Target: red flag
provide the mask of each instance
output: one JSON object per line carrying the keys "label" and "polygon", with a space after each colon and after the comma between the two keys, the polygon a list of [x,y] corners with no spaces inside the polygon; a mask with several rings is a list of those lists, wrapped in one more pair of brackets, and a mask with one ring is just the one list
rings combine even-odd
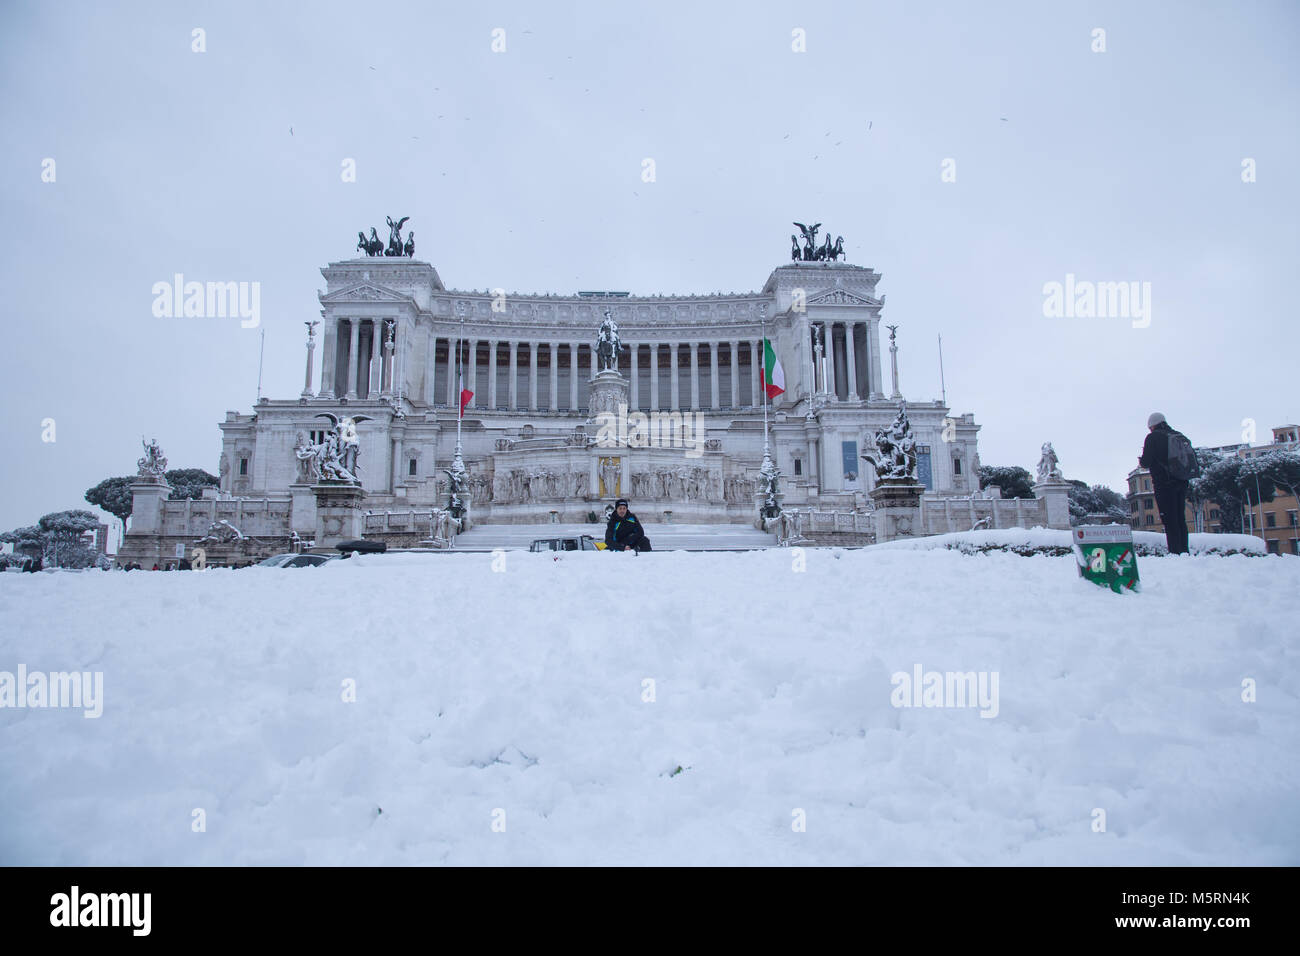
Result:
{"label": "red flag", "polygon": [[464,409],[473,396],[473,392],[467,389],[462,388],[460,395],[460,417],[463,418]]}

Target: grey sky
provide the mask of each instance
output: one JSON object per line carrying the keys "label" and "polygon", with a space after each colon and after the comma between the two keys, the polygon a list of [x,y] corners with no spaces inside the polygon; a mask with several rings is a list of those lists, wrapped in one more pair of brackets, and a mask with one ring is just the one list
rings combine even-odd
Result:
{"label": "grey sky", "polygon": [[[292,398],[302,389],[305,320],[317,317],[322,264],[352,256],[358,230],[409,214],[418,249],[451,288],[570,293],[582,288],[682,294],[756,289],[788,256],[791,220],[821,221],[845,242],[849,262],[881,271],[886,322],[899,324],[901,390],[912,401],[939,397],[936,333],[942,333],[951,406],[977,414],[983,463],[1034,466],[1042,441],[1053,440],[1066,475],[1122,489],[1155,408],[1200,445],[1240,441],[1242,418],[1254,418],[1265,441],[1269,426],[1299,419],[1293,285],[1297,270],[1297,6],[1292,3],[881,3],[425,4],[63,4],[7,3],[0,10],[3,140],[0,167],[6,342],[0,529],[31,523],[47,511],[84,506],[83,491],[106,476],[134,473],[141,434],[158,439],[173,466],[216,469],[225,410],[249,411],[255,397],[260,332],[231,319],[157,319],[150,287],[180,271],[187,279],[261,282],[267,396]],[[1043,284],[1078,280],[1151,282],[1151,326],[1120,318],[1044,318]],[[192,28],[205,29],[207,52],[191,53]],[[1241,161],[1256,160],[1258,182],[1242,183]],[[341,182],[341,161],[356,159],[357,182]],[[806,30],[807,53],[792,53],[792,29]],[[1106,53],[1091,52],[1093,28],[1106,29]],[[42,443],[42,419],[56,419],[57,441]],[[656,160],[657,182],[640,181],[645,157]],[[956,160],[956,183],[941,182],[943,159]],[[44,158],[57,161],[55,183],[40,181]],[[506,52],[490,51],[495,27],[506,30]]]}

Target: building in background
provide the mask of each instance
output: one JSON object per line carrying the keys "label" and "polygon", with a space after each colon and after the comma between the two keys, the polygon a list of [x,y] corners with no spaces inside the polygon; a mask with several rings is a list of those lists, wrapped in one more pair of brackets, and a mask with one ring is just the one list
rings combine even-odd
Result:
{"label": "building in background", "polygon": [[[1262,538],[1269,553],[1300,554],[1300,507],[1295,496],[1281,488],[1275,489],[1273,501],[1246,507],[1242,517],[1242,531]],[[1150,472],[1144,468],[1134,468],[1127,476],[1128,492],[1126,496],[1130,511],[1130,524],[1133,529],[1165,533],[1156,503]],[[1199,448],[1197,452],[1210,452],[1247,458],[1255,458],[1277,451],[1297,452],[1300,447],[1300,425],[1274,426],[1272,443],[1256,445],[1245,443]],[[1185,507],[1189,530],[1196,532],[1221,533],[1224,529],[1219,504],[1209,501],[1197,503],[1189,501]]]}
{"label": "building in background", "polygon": [[[250,414],[230,410],[221,424],[220,493],[226,497],[299,499],[294,512],[310,528],[309,482],[294,449],[323,441],[332,417],[358,416],[360,475],[368,509],[399,511],[447,505],[447,477],[456,450],[460,363],[469,397],[460,431],[476,523],[582,521],[619,496],[632,498],[645,519],[709,523],[749,522],[755,512],[764,450],[763,337],[770,339],[784,372],[785,391],[768,402],[771,454],[783,477],[780,489],[785,506],[851,511],[867,507],[875,479],[862,460],[876,431],[891,425],[902,400],[891,341],[882,349],[880,273],[840,261],[794,261],[773,270],[758,292],[707,295],[633,295],[626,293],[525,294],[447,289],[432,264],[407,257],[365,257],[331,263],[321,270],[327,286],[319,295],[321,335],[309,334],[304,390],[298,396],[260,400]],[[616,364],[627,385],[629,412],[664,416],[688,431],[691,447],[610,448],[592,445],[597,429],[589,403],[596,362],[596,337],[608,311],[624,343]],[[978,426],[972,413],[954,415],[942,401],[909,401],[906,406],[917,444],[918,478],[930,495],[978,494]]]}

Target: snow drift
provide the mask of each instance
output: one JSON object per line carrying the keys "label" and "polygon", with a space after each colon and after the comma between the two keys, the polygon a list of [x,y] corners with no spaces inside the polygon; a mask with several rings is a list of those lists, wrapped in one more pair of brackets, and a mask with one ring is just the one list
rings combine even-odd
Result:
{"label": "snow drift", "polygon": [[[1117,595],[1080,581],[1071,558],[883,548],[733,553],[375,555],[298,570],[0,575],[0,671],[102,671],[102,717],[87,720],[77,709],[0,708],[0,863],[15,864],[1272,864],[1300,864],[1300,665],[1294,641],[1300,561],[1288,557],[1182,556],[1141,559],[1142,594]],[[922,671],[997,674],[997,717],[966,707],[895,707],[895,675]]]}

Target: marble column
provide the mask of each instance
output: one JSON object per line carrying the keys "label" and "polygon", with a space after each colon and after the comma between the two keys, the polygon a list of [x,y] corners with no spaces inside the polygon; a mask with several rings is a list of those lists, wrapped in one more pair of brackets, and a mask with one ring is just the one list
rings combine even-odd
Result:
{"label": "marble column", "polygon": [[396,342],[399,337],[399,327],[395,319],[392,326],[394,343],[392,348],[388,347],[387,338],[389,327],[386,321],[380,324],[381,335],[381,376],[380,391],[381,397],[388,397],[392,395],[395,381]]}
{"label": "marble column", "polygon": [[549,410],[558,412],[558,342],[549,342]]}
{"label": "marble column", "polygon": [[539,344],[536,340],[529,342],[530,365],[529,370],[529,411],[538,411],[537,395],[538,391],[538,385],[537,364]]}
{"label": "marble column", "polygon": [[515,411],[519,406],[519,341],[512,338],[510,342],[510,386],[507,390],[511,411]]}
{"label": "marble column", "polygon": [[305,384],[304,389],[301,394],[301,398],[310,398],[312,395],[312,383],[314,359],[315,341],[314,329],[309,328],[309,334],[307,344],[307,356],[306,361]]}
{"label": "marble column", "polygon": [[670,398],[671,402],[670,409],[674,411],[680,410],[680,388],[678,378],[678,342],[672,342],[669,347],[670,351]]}
{"label": "marble column", "polygon": [[454,336],[448,339],[447,360],[446,391],[446,403],[448,407],[458,408],[457,385],[457,352],[460,346],[460,339]]}
{"label": "marble column", "polygon": [[691,403],[689,408],[693,411],[699,409],[699,393],[700,389],[698,355],[699,342],[693,342],[689,344],[691,360],[690,366]]}
{"label": "marble column", "polygon": [[751,364],[751,374],[752,394],[751,399],[753,407],[760,407],[762,401],[760,397],[761,393],[760,377],[762,365],[762,339],[751,342],[752,359]]}
{"label": "marble column", "polygon": [[402,431],[395,431],[393,439],[391,453],[393,457],[390,470],[390,493],[395,492],[397,485],[401,483],[404,471],[402,462],[403,454],[403,435]]}
{"label": "marble column", "polygon": [[719,382],[718,341],[712,341],[709,343],[710,351],[711,377],[711,408],[715,410],[719,409],[720,405]]}
{"label": "marble column", "polygon": [[634,411],[639,408],[639,400],[638,345],[634,344],[629,346],[630,366],[630,375],[631,379],[630,388],[630,410]]}
{"label": "marble column", "polygon": [[436,335],[430,333],[426,340],[425,372],[422,398],[426,404],[432,403],[434,395],[434,385],[436,365],[436,350],[438,339]]}
{"label": "marble column", "polygon": [[659,389],[658,356],[659,346],[658,342],[651,342],[650,347],[650,407],[653,412],[659,410]]}
{"label": "marble column", "polygon": [[834,324],[827,322],[824,326],[824,334],[826,353],[826,366],[825,370],[826,382],[826,388],[832,401],[838,400],[837,385],[836,355],[834,331]]}
{"label": "marble column", "polygon": [[381,357],[380,349],[382,337],[381,320],[374,319],[370,321],[371,329],[371,340],[370,359],[367,380],[367,398],[374,399],[379,391],[380,385]]}
{"label": "marble column", "polygon": [[856,322],[845,322],[845,343],[847,380],[848,388],[848,400],[854,402],[859,401],[854,338]]}
{"label": "marble column", "polygon": [[730,362],[731,406],[733,409],[739,406],[739,372],[738,357],[739,353],[738,349],[739,345],[738,341],[733,340],[729,343],[730,347]]}
{"label": "marble column", "polygon": [[579,344],[575,342],[568,343],[569,353],[570,377],[570,396],[569,407],[571,413],[578,409],[579,366],[578,362],[579,352]]}
{"label": "marble column", "polygon": [[325,331],[323,339],[323,347],[321,385],[318,398],[331,399],[335,398],[336,378],[336,363],[338,319],[332,318],[326,320]]}
{"label": "marble column", "polygon": [[489,340],[488,403],[488,409],[494,411],[497,407],[497,358],[498,340]]}
{"label": "marble column", "polygon": [[360,322],[356,319],[349,320],[350,328],[349,347],[347,367],[348,371],[346,398],[353,401],[357,398],[357,376],[359,360],[359,332]]}
{"label": "marble column", "polygon": [[870,398],[884,400],[881,360],[881,355],[879,345],[879,316],[871,319],[868,326],[867,337],[870,386]]}

